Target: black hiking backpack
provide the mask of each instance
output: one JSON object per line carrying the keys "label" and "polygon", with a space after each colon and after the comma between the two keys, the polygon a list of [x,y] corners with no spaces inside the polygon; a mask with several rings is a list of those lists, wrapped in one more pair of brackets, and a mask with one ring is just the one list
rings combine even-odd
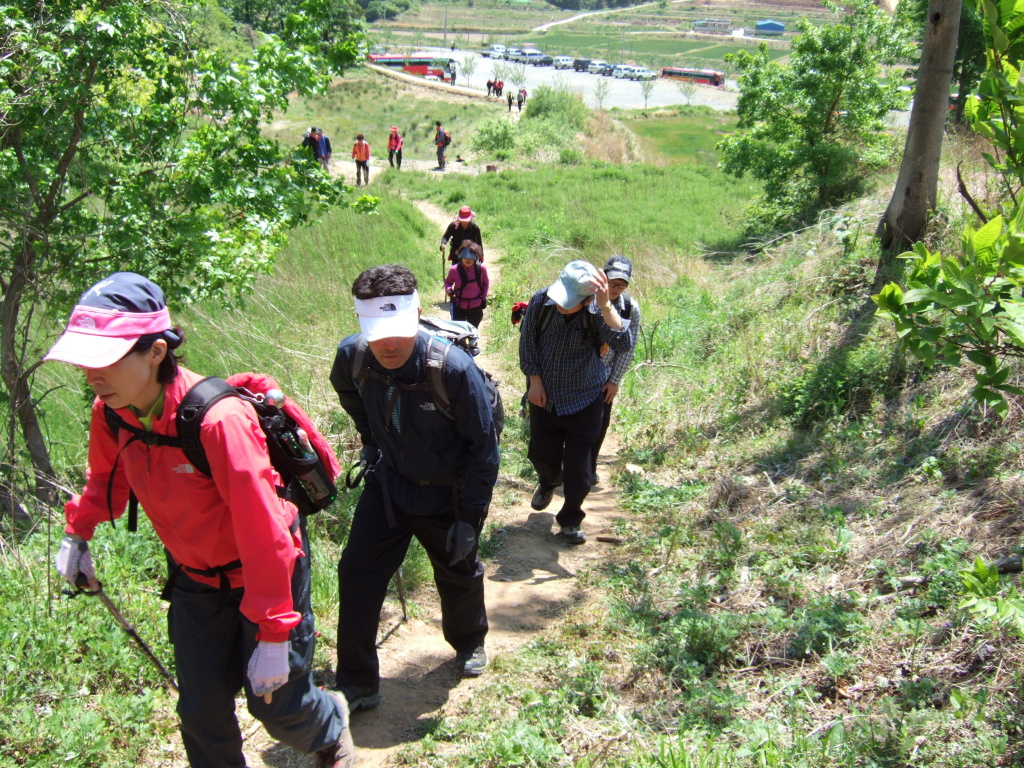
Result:
{"label": "black hiking backpack", "polygon": [[[200,428],[206,414],[215,403],[227,397],[237,397],[252,405],[265,438],[271,463],[285,484],[277,488],[277,495],[295,504],[301,514],[308,515],[326,508],[337,498],[337,490],[334,480],[340,470],[333,455],[326,456],[327,443],[301,408],[282,394],[273,379],[252,374],[241,374],[228,378],[240,382],[237,386],[217,377],[205,378],[189,389],[179,404],[175,422],[178,436],[158,434],[130,425],[112,408],[104,406],[105,421],[116,437],[121,428],[133,434],[120,451],[136,439],[146,444],[181,448],[189,462],[200,473],[210,476],[209,461],[200,438]],[[129,499],[128,528],[134,532],[137,528],[138,501],[132,491]],[[112,497],[114,474],[112,470],[107,487],[107,505],[113,525]],[[248,387],[259,383],[268,387],[265,392],[252,392]]]}
{"label": "black hiking backpack", "polygon": [[[409,384],[393,381],[401,389],[426,391],[430,393],[438,412],[449,421],[454,422],[454,417],[451,413],[451,401],[445,381],[445,370],[448,354],[453,346],[457,346],[474,358],[479,354],[479,334],[476,327],[466,321],[450,321],[427,317],[420,317],[420,328],[432,335],[426,354],[427,381],[416,384]],[[352,359],[352,376],[361,394],[368,377],[380,379],[389,378],[372,370],[366,358],[368,343],[361,334]],[[489,398],[496,436],[499,440],[504,427],[505,413],[497,383],[489,372],[481,368]]]}

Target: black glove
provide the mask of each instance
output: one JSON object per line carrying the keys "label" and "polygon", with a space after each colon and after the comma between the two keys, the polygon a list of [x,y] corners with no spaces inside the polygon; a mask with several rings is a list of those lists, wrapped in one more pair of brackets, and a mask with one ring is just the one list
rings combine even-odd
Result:
{"label": "black glove", "polygon": [[380,451],[378,446],[374,444],[364,444],[361,449],[359,463],[368,468],[374,467],[377,463],[380,457]]}
{"label": "black glove", "polygon": [[448,530],[445,551],[452,555],[449,565],[453,566],[469,557],[477,546],[477,531],[475,527],[465,521],[455,521]]}

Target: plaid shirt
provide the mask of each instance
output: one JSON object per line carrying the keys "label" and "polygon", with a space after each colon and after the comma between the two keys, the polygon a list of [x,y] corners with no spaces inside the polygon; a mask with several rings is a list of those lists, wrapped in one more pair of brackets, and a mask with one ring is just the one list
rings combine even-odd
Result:
{"label": "plaid shirt", "polygon": [[[547,409],[561,416],[577,413],[590,404],[599,396],[608,377],[604,364],[585,328],[582,313],[589,312],[593,315],[601,341],[625,357],[631,350],[630,332],[631,320],[622,320],[623,329],[619,331],[612,330],[604,321],[594,301],[581,311],[569,316],[569,322],[554,306],[554,302],[546,297],[546,291],[539,291],[531,298],[521,325],[520,348],[520,368],[526,376],[540,375],[548,398]],[[542,305],[551,305],[554,314],[538,340],[535,326]]]}
{"label": "plaid shirt", "polygon": [[[639,304],[629,296],[632,307],[629,320],[630,347],[628,353],[618,354],[614,349],[610,348],[602,360],[608,374],[607,381],[617,385],[621,383],[633,360],[641,329],[641,314]],[[614,302],[617,311],[621,317],[625,307],[625,294],[621,294]]]}

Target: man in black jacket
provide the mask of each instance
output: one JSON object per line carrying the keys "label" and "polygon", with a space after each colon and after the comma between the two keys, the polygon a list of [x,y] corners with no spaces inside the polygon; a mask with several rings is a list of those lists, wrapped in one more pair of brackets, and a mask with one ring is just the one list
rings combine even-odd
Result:
{"label": "man in black jacket", "polygon": [[369,469],[339,566],[339,611],[336,685],[347,697],[351,711],[374,708],[379,702],[379,663],[375,644],[380,615],[389,581],[402,563],[413,535],[419,540],[431,560],[441,603],[443,636],[456,651],[460,674],[479,676],[488,665],[483,643],[488,627],[484,602],[483,565],[477,555],[478,541],[497,477],[499,458],[491,405],[483,374],[467,353],[454,346],[448,352],[442,373],[451,400],[449,416],[440,413],[430,391],[425,387],[428,346],[437,341],[419,329],[419,301],[415,276],[407,268],[392,264],[365,270],[352,286],[362,333],[341,341],[330,377],[344,410],[351,416],[363,441],[362,458]]}

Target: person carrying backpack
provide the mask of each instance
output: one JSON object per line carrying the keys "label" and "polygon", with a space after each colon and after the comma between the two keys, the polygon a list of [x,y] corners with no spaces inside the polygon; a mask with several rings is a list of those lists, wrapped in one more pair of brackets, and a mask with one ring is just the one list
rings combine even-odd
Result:
{"label": "person carrying backpack", "polygon": [[531,500],[532,508],[539,511],[548,508],[558,485],[563,485],[564,501],[556,517],[560,534],[568,544],[583,544],[587,538],[581,527],[585,514],[581,507],[595,481],[592,454],[600,429],[604,404],[604,387],[608,378],[601,357],[605,345],[622,355],[629,353],[629,320],[622,320],[610,300],[607,276],[587,261],[571,261],[552,285],[532,296],[520,326],[520,368],[528,378],[530,434],[528,456],[540,480]]}
{"label": "person carrying backpack", "polygon": [[[100,589],[88,544],[100,523],[120,517],[132,492],[141,503],[168,555],[169,577],[164,593],[170,600],[168,624],[178,678],[180,729],[189,764],[195,768],[236,768],[245,764],[234,698],[244,688],[248,710],[273,737],[304,753],[316,753],[318,766],[350,767],[355,759],[345,699],[313,686],[310,670],[315,644],[314,618],[310,606],[309,546],[304,516],[278,492],[283,480],[271,463],[256,412],[238,397],[224,397],[209,408],[200,426],[200,440],[209,464],[209,475],[189,463],[176,432],[179,403],[202,378],[179,364],[184,331],[172,325],[161,288],[138,274],[120,271],[95,284],[80,297],[65,332],[44,358],[78,365],[95,394],[89,433],[88,468],[84,490],[65,504],[66,532],[56,558],[56,569],[71,585],[92,592]],[[108,408],[128,427],[112,430]]]}
{"label": "person carrying backpack", "polygon": [[489,279],[486,267],[479,261],[482,257],[482,248],[476,243],[468,240],[463,243],[459,262],[453,264],[444,282],[445,290],[452,303],[452,319],[458,321],[467,321],[475,327],[479,328],[487,302],[489,287]]}
{"label": "person carrying backpack", "polygon": [[[440,599],[444,639],[455,649],[457,670],[463,676],[482,675],[488,663],[484,645],[488,624],[484,601],[484,567],[478,556],[478,539],[489,507],[499,465],[497,424],[485,374],[464,350],[421,329],[417,280],[411,271],[400,265],[391,264],[368,269],[358,276],[352,287],[361,332],[341,340],[329,379],[362,439],[361,463],[367,467],[363,490],[354,512],[349,537],[339,562],[339,607],[336,685],[345,695],[353,712],[376,707],[380,700],[380,676],[376,642],[381,610],[390,579],[402,564],[412,537],[420,541],[431,562]],[[443,381],[450,399],[442,413],[427,365],[433,348],[444,350]]]}
{"label": "person carrying backpack", "polygon": [[434,142],[437,150],[438,170],[445,170],[446,164],[446,151],[451,141],[450,133],[443,128],[441,121],[435,121],[435,133]]}
{"label": "person carrying backpack", "polygon": [[611,410],[622,380],[633,361],[641,327],[641,314],[639,304],[624,291],[629,286],[633,265],[627,257],[617,254],[608,259],[602,269],[608,279],[610,300],[619,316],[624,320],[629,320],[629,335],[630,345],[627,353],[621,354],[610,347],[602,358],[607,375],[603,391],[604,397],[604,408],[600,432],[592,453],[592,467],[596,478],[598,457],[610,423]]}

